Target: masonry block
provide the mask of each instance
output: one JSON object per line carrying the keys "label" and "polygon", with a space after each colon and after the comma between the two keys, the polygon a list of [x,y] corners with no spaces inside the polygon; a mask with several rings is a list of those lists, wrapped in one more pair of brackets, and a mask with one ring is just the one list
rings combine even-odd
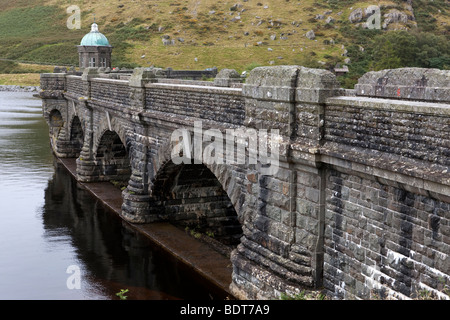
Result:
{"label": "masonry block", "polygon": [[450,79],[449,72],[445,70],[418,68],[402,68],[400,69],[390,69],[367,73],[361,77],[355,87],[356,91],[356,95],[361,96],[375,97],[408,100],[434,101],[444,103],[450,102]]}

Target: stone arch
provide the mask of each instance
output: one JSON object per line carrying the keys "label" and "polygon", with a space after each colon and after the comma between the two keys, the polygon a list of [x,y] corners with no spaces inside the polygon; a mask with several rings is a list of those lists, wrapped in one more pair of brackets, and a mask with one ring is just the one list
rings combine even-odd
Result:
{"label": "stone arch", "polygon": [[[243,186],[239,184],[237,180],[242,180],[243,176],[238,177],[238,175],[244,175],[245,168],[240,168],[237,166],[233,166],[225,164],[204,164],[214,175],[220,183],[230,199],[237,214],[240,220],[243,221],[243,205],[246,201]],[[154,155],[150,157],[149,187],[149,194],[152,195],[153,191],[153,186],[157,178],[157,174],[167,165],[171,163],[171,157],[172,145],[170,141],[163,142]]]}
{"label": "stone arch", "polygon": [[85,131],[82,123],[80,118],[77,115],[73,116],[69,126],[69,139],[73,153],[74,157],[78,158],[81,152],[84,142],[84,133]]}
{"label": "stone arch", "polygon": [[99,125],[97,130],[95,130],[96,134],[94,134],[93,141],[93,153],[96,154],[101,140],[104,134],[109,131],[115,132],[128,152],[130,151],[129,142],[130,139],[127,137],[127,133],[125,127],[120,124],[116,119],[117,118],[113,118],[109,120],[111,125],[110,127],[106,119],[99,121]]}
{"label": "stone arch", "polygon": [[170,160],[161,169],[158,173],[153,183],[152,200],[160,205],[161,209],[161,217],[176,225],[205,234],[213,234],[215,239],[226,245],[233,246],[238,245],[243,232],[242,227],[235,209],[222,185],[211,170],[205,164],[175,164]]}
{"label": "stone arch", "polygon": [[53,150],[56,150],[56,144],[59,138],[60,134],[61,134],[65,133],[63,129],[65,124],[62,113],[57,109],[54,109],[49,112],[48,119],[48,120],[50,139]]}
{"label": "stone arch", "polygon": [[230,166],[224,165],[194,164],[174,164],[170,157],[169,144],[164,144],[151,162],[154,171],[150,174],[149,194],[152,207],[159,207],[157,211],[163,220],[168,220],[174,224],[196,230],[202,233],[212,232],[216,240],[233,247],[240,243],[240,239],[242,235],[243,218],[241,213],[241,209],[245,200],[245,194],[240,191],[241,186],[237,182],[236,176],[239,172]]}
{"label": "stone arch", "polygon": [[99,173],[99,180],[104,181],[112,181],[120,187],[127,186],[131,175],[130,157],[126,146],[122,141],[118,134],[115,131],[105,130],[99,140],[95,154],[95,161],[98,167]]}
{"label": "stone arch", "polygon": [[49,114],[49,122],[50,130],[52,130],[52,132],[56,132],[59,133],[59,132],[63,127],[65,122],[61,113],[58,109],[53,109]]}

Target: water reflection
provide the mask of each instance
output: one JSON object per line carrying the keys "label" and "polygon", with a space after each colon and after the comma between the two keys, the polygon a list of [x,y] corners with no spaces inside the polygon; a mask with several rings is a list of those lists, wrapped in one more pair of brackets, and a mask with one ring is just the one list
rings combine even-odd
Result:
{"label": "water reflection", "polygon": [[[44,236],[48,242],[60,241],[65,242],[69,241],[71,246],[76,249],[76,255],[83,271],[83,278],[87,279],[87,291],[106,297],[113,297],[122,289],[129,289],[128,298],[133,299],[183,299],[187,298],[210,299],[209,294],[193,280],[191,275],[173,260],[169,259],[164,252],[158,250],[144,237],[137,233],[120,220],[115,214],[104,209],[99,201],[94,200],[89,192],[85,190],[68,174],[63,166],[55,163],[55,176],[49,182],[45,195],[45,203],[43,212]],[[89,285],[95,283],[94,287]]]}
{"label": "water reflection", "polygon": [[50,177],[53,173],[53,158],[49,148],[48,135],[48,130],[42,116],[41,100],[32,98],[32,94],[24,93],[0,92],[0,204],[0,299],[39,299],[60,296],[54,292],[58,281],[54,278],[59,272],[59,268],[51,261],[58,260],[71,260],[70,253],[66,252],[56,256],[42,239],[42,227],[41,210],[44,200],[44,190]]}
{"label": "water reflection", "polygon": [[[175,261],[156,249],[143,237],[126,227],[118,217],[102,208],[61,166],[56,164],[49,147],[48,128],[42,116],[41,100],[32,98],[31,93],[20,93],[0,92],[0,299],[26,300],[31,299],[47,300],[68,299],[116,299],[116,293],[123,289],[129,289],[128,299],[210,299],[209,291],[191,274]],[[65,271],[73,265],[81,269],[81,290],[69,290],[66,282],[70,275]]]}

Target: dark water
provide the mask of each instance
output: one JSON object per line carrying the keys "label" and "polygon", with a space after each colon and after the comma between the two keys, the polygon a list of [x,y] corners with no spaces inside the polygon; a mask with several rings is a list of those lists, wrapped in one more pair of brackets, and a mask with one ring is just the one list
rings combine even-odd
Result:
{"label": "dark water", "polygon": [[[127,227],[117,216],[105,210],[86,190],[82,189],[56,161],[50,151],[47,126],[42,116],[41,100],[32,97],[31,93],[16,93],[0,92],[0,300],[82,300],[86,299],[101,300],[118,299],[116,293],[123,289],[128,289],[128,299],[200,299],[205,300],[217,297],[203,282],[166,254],[153,247],[148,240]],[[71,267],[80,273],[66,272]],[[74,283],[80,283],[80,287],[71,288]],[[73,283],[74,276],[78,276]]]}

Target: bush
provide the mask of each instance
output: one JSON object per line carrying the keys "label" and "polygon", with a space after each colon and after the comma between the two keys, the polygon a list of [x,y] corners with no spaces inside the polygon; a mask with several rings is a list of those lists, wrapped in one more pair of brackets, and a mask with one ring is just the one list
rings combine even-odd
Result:
{"label": "bush", "polygon": [[[363,74],[369,71],[405,67],[416,67],[446,69],[450,69],[450,44],[445,35],[437,35],[430,32],[425,32],[420,30],[410,31],[401,30],[397,31],[386,31],[354,28],[345,22],[340,30],[344,37],[348,39],[352,39],[352,43],[347,45],[348,56],[352,59],[349,65],[349,73],[338,78],[344,88],[353,88],[354,85]],[[359,50],[359,46],[364,47],[364,51]]]}
{"label": "bush", "polygon": [[261,67],[262,65],[256,62],[253,62],[249,64],[244,67],[244,70],[248,72],[249,72],[254,69],[258,67]]}

